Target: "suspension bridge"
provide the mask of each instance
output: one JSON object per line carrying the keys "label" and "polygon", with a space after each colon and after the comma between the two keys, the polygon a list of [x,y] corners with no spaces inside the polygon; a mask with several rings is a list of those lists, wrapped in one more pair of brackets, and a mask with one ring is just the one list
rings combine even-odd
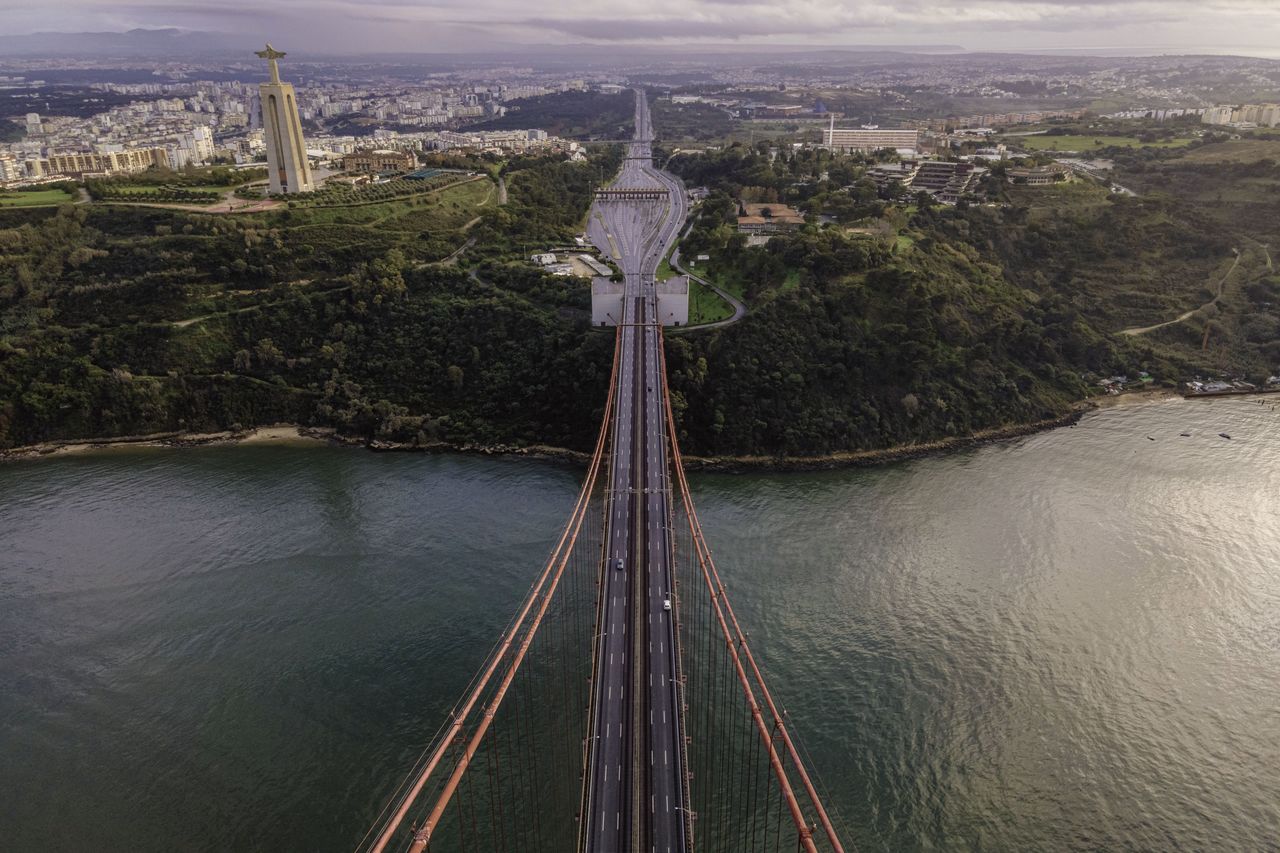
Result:
{"label": "suspension bridge", "polygon": [[688,215],[687,196],[680,182],[652,165],[652,126],[646,98],[637,90],[635,128],[621,171],[608,189],[596,195],[587,236],[623,269],[625,285],[605,414],[581,491],[551,556],[463,695],[389,800],[359,847],[360,853],[392,851],[576,851],[584,853],[799,850],[843,852],[840,836],[790,726],[765,681],[705,540],[684,473],[669,396],[655,288],[657,269]]}

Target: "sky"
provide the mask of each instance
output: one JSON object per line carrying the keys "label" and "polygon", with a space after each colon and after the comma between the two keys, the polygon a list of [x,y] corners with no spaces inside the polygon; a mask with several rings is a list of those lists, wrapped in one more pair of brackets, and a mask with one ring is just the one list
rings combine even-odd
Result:
{"label": "sky", "polygon": [[138,27],[172,27],[228,33],[256,32],[287,49],[349,53],[391,51],[462,51],[494,44],[622,43],[671,44],[723,43],[834,46],[947,44],[971,50],[1023,50],[1124,48],[1148,52],[1228,52],[1267,56],[1280,56],[1280,0],[713,0],[433,0],[424,3],[411,0],[219,0],[42,0],[0,0],[0,18],[10,33],[45,31],[118,31]]}

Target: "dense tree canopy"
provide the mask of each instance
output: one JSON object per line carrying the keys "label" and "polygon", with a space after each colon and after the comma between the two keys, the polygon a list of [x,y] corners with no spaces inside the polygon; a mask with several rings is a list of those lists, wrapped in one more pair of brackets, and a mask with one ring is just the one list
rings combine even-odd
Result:
{"label": "dense tree canopy", "polygon": [[[764,146],[672,158],[672,169],[712,192],[698,207],[683,254],[709,256],[698,268],[741,294],[751,308],[745,320],[714,332],[688,331],[667,335],[673,399],[685,450],[694,454],[813,454],[927,441],[1058,415],[1089,393],[1098,376],[1149,371],[1161,382],[1208,370],[1263,377],[1280,363],[1280,278],[1270,265],[1280,185],[1273,159],[1207,163],[1212,145],[1190,157],[1134,162],[1118,178],[1140,190],[1140,197],[1121,197],[1087,181],[1051,188],[990,186],[999,204],[948,207],[882,198],[857,159]],[[589,290],[584,282],[550,277],[528,263],[529,252],[567,244],[581,231],[594,187],[619,166],[620,150],[600,148],[586,164],[553,157],[512,159],[479,180],[416,196],[343,207],[306,207],[235,216],[156,208],[92,205],[0,210],[0,449],[47,440],[245,426],[282,421],[334,426],[352,435],[420,442],[591,445],[605,396],[614,339],[589,325]],[[743,199],[794,204],[809,213],[809,224],[755,246],[735,226]],[[1187,321],[1145,336],[1116,335],[1121,329],[1173,317],[1211,299]],[[508,204],[496,204],[498,177],[508,188]]]}

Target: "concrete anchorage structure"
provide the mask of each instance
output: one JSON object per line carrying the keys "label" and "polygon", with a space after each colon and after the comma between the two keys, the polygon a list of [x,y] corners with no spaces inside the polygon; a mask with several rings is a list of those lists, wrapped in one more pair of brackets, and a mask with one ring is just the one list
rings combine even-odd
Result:
{"label": "concrete anchorage structure", "polygon": [[[688,326],[689,308],[689,279],[685,276],[675,276],[669,279],[653,282],[656,300],[656,316],[661,326]],[[624,284],[599,275],[592,281],[592,323],[596,326],[616,326],[620,324],[623,313]]]}
{"label": "concrete anchorage structure", "polygon": [[315,189],[303,139],[298,109],[293,86],[280,80],[277,60],[287,54],[276,50],[268,43],[265,50],[256,52],[257,56],[268,60],[270,81],[259,86],[269,177],[269,192],[273,194],[307,192]]}

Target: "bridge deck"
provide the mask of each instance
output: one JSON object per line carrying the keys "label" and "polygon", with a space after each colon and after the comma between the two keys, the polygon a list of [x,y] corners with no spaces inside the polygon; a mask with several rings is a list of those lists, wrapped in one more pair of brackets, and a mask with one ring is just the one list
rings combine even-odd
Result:
{"label": "bridge deck", "polygon": [[[383,853],[403,840],[411,853],[422,853],[442,829],[457,833],[458,845],[439,849],[564,851],[575,847],[581,853],[688,853],[695,840],[709,848],[819,851],[814,836],[820,826],[826,850],[844,852],[778,706],[770,695],[704,541],[680,461],[657,314],[655,272],[687,217],[689,200],[680,183],[652,165],[648,103],[637,91],[636,134],[614,184],[597,194],[588,222],[588,237],[617,261],[626,275],[606,413],[580,497],[549,561],[451,717],[392,796],[370,835],[368,853]],[[430,798],[431,809],[408,821],[418,799]],[[676,581],[676,536],[686,536],[680,547],[681,586]],[[677,501],[684,525],[675,524]]]}
{"label": "bridge deck", "polygon": [[653,167],[650,148],[648,107],[642,94],[637,93],[636,136],[614,186],[597,192],[590,237],[618,261],[624,274],[623,315],[618,331],[620,360],[614,391],[617,400],[609,461],[607,562],[602,593],[604,606],[597,647],[588,773],[584,794],[583,850],[589,853],[613,853],[624,850],[682,853],[689,848],[681,697],[677,685],[678,660],[671,599],[674,584],[670,464],[666,441],[666,387],[661,361],[655,279],[656,270],[687,215],[687,197],[676,181]]}

